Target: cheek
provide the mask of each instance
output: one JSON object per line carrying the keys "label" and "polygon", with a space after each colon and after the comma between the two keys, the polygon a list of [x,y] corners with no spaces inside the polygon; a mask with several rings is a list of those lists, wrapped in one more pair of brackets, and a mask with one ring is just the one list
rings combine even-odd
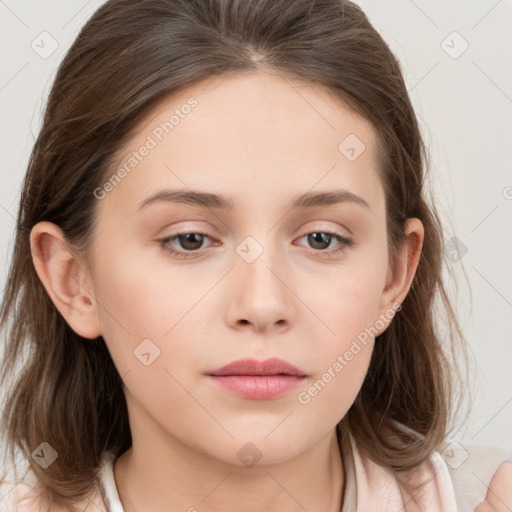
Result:
{"label": "cheek", "polygon": [[319,320],[327,347],[341,349],[351,339],[355,337],[366,328],[373,326],[378,318],[382,294],[385,284],[385,268],[376,261],[359,259],[358,264],[354,265],[347,264],[331,271],[320,279],[305,283],[303,294],[306,302],[316,314]]}
{"label": "cheek", "polygon": [[341,291],[335,307],[327,300],[323,305],[324,318],[330,329],[321,336],[317,336],[314,343],[308,347],[312,367],[319,370],[300,391],[296,397],[304,417],[315,417],[320,424],[335,426],[344,416],[358,395],[367,373],[374,346],[374,332],[371,328],[375,326],[378,302],[376,294],[360,293],[359,287],[351,288],[347,285]]}
{"label": "cheek", "polygon": [[320,424],[334,426],[344,417],[356,398],[366,376],[372,352],[373,341],[365,343],[356,342],[349,345],[346,350],[333,354],[325,366],[324,371],[316,376],[297,394],[297,402],[303,418],[314,417]]}
{"label": "cheek", "polygon": [[[304,407],[323,417],[328,421],[339,415],[338,421],[346,413],[359,392],[367,373],[374,345],[374,338],[382,323],[379,313],[380,300],[385,278],[385,267],[374,259],[361,257],[357,265],[341,267],[326,279],[309,284],[307,290],[308,305],[318,314],[309,323],[310,333],[308,350],[311,356],[312,367],[317,368],[318,372],[310,386],[303,389],[297,400]],[[314,333],[313,324],[316,324],[316,337]]]}
{"label": "cheek", "polygon": [[[163,278],[161,270],[142,257],[137,257],[135,251],[120,254],[110,251],[109,258],[103,258],[100,264],[96,266],[95,279],[97,283],[95,287],[98,309],[103,330],[103,335],[121,375],[142,362],[139,353],[150,353],[149,360],[154,360],[154,364],[160,364],[166,351],[176,347],[170,347],[168,341],[179,336],[189,321],[189,313],[200,300],[205,291],[203,286],[191,286],[190,280]],[[193,336],[193,332],[188,331],[189,336]]]}

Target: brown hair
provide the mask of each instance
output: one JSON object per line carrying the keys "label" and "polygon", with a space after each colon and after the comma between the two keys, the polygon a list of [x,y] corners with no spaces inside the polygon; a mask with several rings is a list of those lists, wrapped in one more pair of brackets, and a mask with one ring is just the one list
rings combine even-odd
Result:
{"label": "brown hair", "polygon": [[[122,381],[102,337],[90,341],[77,335],[58,312],[35,272],[29,240],[30,229],[41,220],[50,221],[61,227],[72,249],[85,254],[94,234],[97,201],[93,193],[112,173],[113,163],[141,119],[163,98],[209,77],[267,69],[322,85],[373,125],[378,136],[381,180],[386,193],[386,216],[390,257],[404,239],[404,220],[411,217],[419,218],[425,227],[425,239],[419,265],[409,293],[387,330],[377,338],[368,373],[356,400],[336,429],[343,444],[349,432],[375,462],[395,469],[412,468],[426,459],[444,440],[449,430],[459,372],[454,364],[458,348],[466,351],[464,339],[442,281],[444,235],[436,209],[424,186],[428,155],[397,59],[358,6],[347,0],[108,0],[85,24],[58,69],[44,114],[41,131],[32,150],[19,205],[14,252],[1,309],[0,326],[9,327],[3,364],[2,385],[12,379],[2,421],[13,462],[16,445],[38,478],[45,501],[71,509],[93,489],[102,452],[111,449],[118,456],[132,445]],[[58,458],[45,470],[33,461],[30,453],[44,441],[58,451]],[[443,343],[434,321],[443,310],[449,327]],[[435,298],[440,298],[440,310],[435,309]],[[14,377],[16,363],[22,364]]]}

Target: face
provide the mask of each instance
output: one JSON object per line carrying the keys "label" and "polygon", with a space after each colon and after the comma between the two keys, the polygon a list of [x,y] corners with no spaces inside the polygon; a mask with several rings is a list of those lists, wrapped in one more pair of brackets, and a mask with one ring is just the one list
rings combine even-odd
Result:
{"label": "face", "polygon": [[[170,439],[203,454],[231,463],[241,464],[239,449],[258,450],[267,464],[287,460],[307,450],[333,429],[353,403],[366,375],[376,335],[387,327],[394,312],[385,292],[389,277],[384,191],[377,173],[376,138],[371,126],[318,86],[262,72],[256,74],[216,77],[165,99],[145,118],[113,168],[110,181],[96,191],[98,223],[90,253],[91,284],[98,307],[96,313],[101,332],[124,382],[132,430],[150,432],[160,439]],[[277,357],[300,370],[302,378],[269,378],[267,389],[260,378],[221,379],[207,375],[229,363],[246,358],[261,361]],[[336,200],[312,200],[317,194],[339,192]],[[207,193],[200,202],[189,193]]]}

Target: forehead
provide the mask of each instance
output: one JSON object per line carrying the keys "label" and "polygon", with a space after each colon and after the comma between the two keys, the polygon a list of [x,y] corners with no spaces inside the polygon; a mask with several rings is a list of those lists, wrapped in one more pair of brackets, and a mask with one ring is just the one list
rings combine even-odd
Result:
{"label": "forehead", "polygon": [[375,201],[381,191],[377,173],[376,136],[369,122],[352,111],[330,92],[320,85],[267,72],[225,75],[207,79],[160,99],[137,126],[130,140],[119,155],[111,171],[124,167],[128,172],[111,195],[122,194],[134,200],[142,198],[157,187],[208,189],[239,198],[250,196],[252,191],[270,199],[280,191],[288,191],[294,196],[317,187],[323,189],[344,187]]}

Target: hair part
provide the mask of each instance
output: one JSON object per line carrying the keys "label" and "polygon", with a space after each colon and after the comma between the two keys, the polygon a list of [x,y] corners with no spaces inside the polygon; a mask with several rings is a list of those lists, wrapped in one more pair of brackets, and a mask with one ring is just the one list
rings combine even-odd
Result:
{"label": "hair part", "polygon": [[[386,196],[386,217],[390,262],[404,239],[404,221],[414,216],[422,221],[426,233],[417,272],[399,313],[376,341],[368,373],[356,400],[338,426],[338,434],[343,445],[349,432],[375,462],[396,469],[412,468],[426,459],[444,440],[450,426],[450,411],[454,411],[458,370],[455,364],[457,350],[465,351],[464,339],[442,281],[444,233],[433,201],[428,201],[425,180],[428,156],[397,59],[358,6],[347,0],[107,0],[85,24],[59,67],[45,109],[42,126],[31,153],[21,195],[17,219],[14,250],[2,304],[0,324],[7,332],[1,384],[11,383],[5,404],[2,425],[13,462],[17,447],[39,480],[42,499],[72,511],[97,483],[99,463],[104,450],[111,450],[118,456],[132,445],[123,383],[102,337],[92,340],[82,338],[71,329],[52,302],[35,271],[29,240],[30,229],[41,220],[58,224],[76,253],[85,254],[94,242],[97,204],[93,191],[110,177],[118,156],[141,121],[160,100],[214,76],[270,70],[282,75],[318,84],[371,123],[378,137],[379,173]],[[45,440],[58,452],[58,459],[45,470],[32,460],[31,452]],[[444,343],[437,329],[436,296],[450,330]]]}

